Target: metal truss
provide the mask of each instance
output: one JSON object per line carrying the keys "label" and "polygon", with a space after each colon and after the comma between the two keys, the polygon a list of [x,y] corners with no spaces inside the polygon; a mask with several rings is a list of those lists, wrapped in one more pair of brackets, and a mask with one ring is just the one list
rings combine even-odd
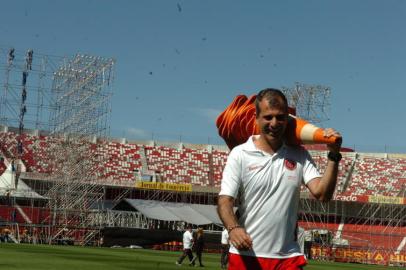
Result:
{"label": "metal truss", "polygon": [[312,85],[300,83],[295,83],[295,86],[290,88],[282,87],[282,90],[285,94],[288,100],[289,105],[296,108],[296,114],[300,117],[309,121],[312,123],[320,123],[329,120],[328,114],[330,109],[330,99],[331,89],[328,87],[320,85]]}
{"label": "metal truss", "polygon": [[111,109],[111,97],[113,89],[114,73],[114,60],[86,55],[77,55],[55,71],[52,86],[52,98],[50,122],[51,130],[49,135],[58,138],[60,142],[48,147],[50,160],[52,167],[52,178],[53,185],[49,190],[47,194],[51,214],[50,221],[51,226],[58,229],[54,230],[51,240],[61,234],[74,236],[78,240],[78,230],[86,231],[79,239],[80,244],[84,244],[98,234],[99,227],[95,225],[92,217],[104,198],[104,190],[98,181],[98,176],[102,169],[101,167],[105,159],[105,154],[96,151],[97,139],[109,137],[109,126],[108,122]]}

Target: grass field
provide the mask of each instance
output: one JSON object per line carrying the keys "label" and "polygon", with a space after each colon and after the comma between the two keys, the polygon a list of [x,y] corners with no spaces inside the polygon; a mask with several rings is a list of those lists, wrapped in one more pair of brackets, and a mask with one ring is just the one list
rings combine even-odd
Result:
{"label": "grass field", "polygon": [[[156,251],[148,250],[100,248],[61,246],[14,244],[3,244],[0,244],[0,269],[9,270],[105,270],[134,269],[151,270],[167,270],[184,268],[189,269],[187,258],[181,267],[174,264],[181,252]],[[394,269],[402,269],[393,267],[389,268],[380,266],[370,266],[354,264],[334,263],[330,263],[311,261],[305,270],[326,270],[363,269],[367,270]],[[203,254],[204,268],[196,267],[199,269],[204,269],[209,270],[220,269],[219,254]]]}

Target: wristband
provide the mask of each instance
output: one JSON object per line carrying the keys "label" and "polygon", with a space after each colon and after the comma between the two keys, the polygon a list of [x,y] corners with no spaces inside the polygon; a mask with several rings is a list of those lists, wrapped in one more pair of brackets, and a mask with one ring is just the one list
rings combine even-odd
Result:
{"label": "wristband", "polygon": [[241,226],[237,224],[238,225],[230,226],[228,227],[227,230],[230,235],[231,231],[235,229],[236,228],[241,228]]}
{"label": "wristband", "polygon": [[327,157],[329,157],[327,158],[331,161],[338,162],[342,159],[342,156],[340,152],[337,153],[329,152]]}

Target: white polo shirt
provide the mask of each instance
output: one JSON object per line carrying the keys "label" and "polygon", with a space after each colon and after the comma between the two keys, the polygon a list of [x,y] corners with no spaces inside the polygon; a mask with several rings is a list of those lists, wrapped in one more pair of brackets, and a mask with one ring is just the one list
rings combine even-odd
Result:
{"label": "white polo shirt", "polygon": [[183,235],[183,248],[186,249],[190,249],[192,248],[193,238],[192,233],[188,230],[187,229]]}
{"label": "white polo shirt", "polygon": [[244,227],[253,240],[253,249],[249,251],[241,251],[231,246],[230,253],[252,256],[270,258],[287,258],[302,255],[299,246],[295,240],[295,231],[296,227],[301,183],[307,184],[313,179],[321,176],[316,167],[309,153],[303,147],[292,147],[284,145],[275,153],[271,155],[256,148],[252,135],[247,142],[234,148],[230,153],[223,174],[220,195],[227,195],[241,200],[238,210],[240,215],[239,224]]}

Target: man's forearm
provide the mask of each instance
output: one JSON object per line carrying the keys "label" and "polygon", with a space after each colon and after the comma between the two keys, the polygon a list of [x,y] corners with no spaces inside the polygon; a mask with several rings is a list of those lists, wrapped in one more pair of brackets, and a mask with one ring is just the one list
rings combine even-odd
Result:
{"label": "man's forearm", "polygon": [[220,195],[218,201],[218,205],[217,209],[219,216],[222,221],[224,226],[227,228],[233,227],[237,225],[238,225],[238,221],[233,209],[234,205],[234,199],[231,197],[223,195]]}
{"label": "man's forearm", "polygon": [[253,242],[250,236],[246,231],[245,228],[239,226],[237,218],[233,210],[234,204],[234,199],[229,196],[219,196],[218,207],[218,212],[221,219],[224,225],[228,229],[230,243],[237,249],[242,250],[247,250],[252,249]]}
{"label": "man's forearm", "polygon": [[330,161],[329,160],[326,169],[322,178],[319,184],[320,196],[320,200],[324,201],[328,201],[332,198],[335,188],[337,180],[338,174],[338,162]]}

